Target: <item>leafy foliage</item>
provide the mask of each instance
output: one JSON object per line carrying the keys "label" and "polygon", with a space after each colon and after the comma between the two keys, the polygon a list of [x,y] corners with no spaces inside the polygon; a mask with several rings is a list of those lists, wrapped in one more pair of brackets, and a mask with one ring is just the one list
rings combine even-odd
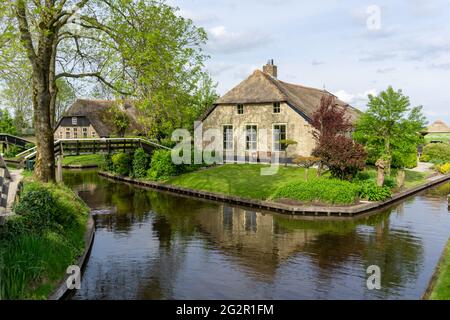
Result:
{"label": "leafy foliage", "polygon": [[423,149],[423,151],[422,160],[426,162],[431,162],[436,164],[447,163],[445,162],[450,162],[450,146],[449,144],[439,143],[434,143],[430,144],[427,144]]}
{"label": "leafy foliage", "polygon": [[366,180],[364,181],[359,183],[359,195],[361,199],[365,199],[371,201],[381,201],[386,199],[390,197],[391,195],[391,191],[390,187],[386,186],[381,187],[377,186],[376,182],[372,180]]}
{"label": "leafy foliage", "polygon": [[171,156],[171,152],[168,150],[158,150],[154,152],[154,153],[151,159],[151,163],[150,168],[148,171],[148,177],[153,180],[165,180],[171,177],[182,173],[182,165],[175,165],[172,160]]}
{"label": "leafy foliage", "polygon": [[[407,167],[412,165],[412,154],[416,154],[418,145],[422,139],[419,133],[425,125],[425,118],[422,113],[422,107],[420,106],[411,108],[409,98],[403,94],[401,90],[395,91],[391,86],[385,91],[381,92],[378,96],[369,95],[368,109],[359,119],[356,125],[354,134],[354,138],[365,146],[369,154],[369,158],[375,161],[384,155],[393,163],[400,167]],[[388,163],[388,170],[390,167],[390,163]]]}
{"label": "leafy foliage", "polygon": [[293,163],[301,167],[305,168],[309,168],[315,165],[320,162],[321,159],[317,157],[312,156],[308,157],[302,156],[297,156],[293,161]]}
{"label": "leafy foliage", "polygon": [[128,127],[130,123],[130,120],[127,114],[122,110],[121,110],[117,104],[114,104],[108,111],[108,115],[112,120],[115,127],[115,133],[122,137],[124,136],[125,132]]}
{"label": "leafy foliage", "polygon": [[440,165],[437,165],[437,169],[440,173],[445,174],[446,174],[450,173],[450,162]]}
{"label": "leafy foliage", "polygon": [[350,204],[355,202],[358,198],[359,188],[356,184],[346,181],[336,179],[316,178],[305,182],[301,181],[287,184],[278,188],[272,196],[273,199],[291,199],[308,202],[322,202],[330,204]]}
{"label": "leafy foliage", "polygon": [[143,178],[146,176],[149,163],[149,158],[146,152],[141,148],[140,148],[135,151],[133,158],[132,166],[133,168],[133,176],[136,178]]}
{"label": "leafy foliage", "polygon": [[348,135],[352,127],[351,123],[346,117],[346,108],[338,106],[335,102],[333,96],[322,96],[320,107],[314,114],[312,120],[312,125],[317,130],[313,133],[317,143],[312,155],[321,159],[322,164],[328,167],[332,175],[340,179],[352,179],[360,170],[364,169],[367,157],[367,153],[361,145],[353,141]]}
{"label": "leafy foliage", "polygon": [[119,154],[114,154],[111,158],[113,167],[113,171],[120,175],[126,176],[130,173],[131,165],[131,156],[127,153],[117,153]]}
{"label": "leafy foliage", "polygon": [[7,133],[12,135],[16,135],[17,133],[17,129],[14,124],[14,121],[7,109],[1,110],[0,108],[0,132],[3,133]]}

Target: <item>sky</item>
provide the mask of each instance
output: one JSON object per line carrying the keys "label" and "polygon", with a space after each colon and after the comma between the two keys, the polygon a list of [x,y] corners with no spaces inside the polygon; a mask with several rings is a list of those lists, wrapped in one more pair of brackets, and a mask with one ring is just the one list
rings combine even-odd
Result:
{"label": "sky", "polygon": [[168,3],[179,8],[179,14],[194,21],[197,26],[202,27],[207,31],[209,39],[205,49],[210,58],[206,65],[212,77],[218,84],[218,93],[223,94],[243,80],[256,69],[261,69],[268,59],[273,59],[278,68],[278,78],[284,81],[319,88],[325,88],[353,106],[362,110],[366,108],[368,94],[376,94],[391,85],[396,89],[402,89],[404,94],[410,97],[412,105],[422,105],[426,116],[430,122],[440,118],[450,124],[450,0],[392,0],[388,1],[320,0],[169,0]]}

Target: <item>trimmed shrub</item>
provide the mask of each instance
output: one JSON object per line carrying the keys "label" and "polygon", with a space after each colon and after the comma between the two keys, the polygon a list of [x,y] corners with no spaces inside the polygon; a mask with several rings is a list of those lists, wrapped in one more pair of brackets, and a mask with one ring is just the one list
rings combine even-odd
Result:
{"label": "trimmed shrub", "polygon": [[322,202],[330,204],[352,204],[357,200],[359,191],[358,185],[350,182],[337,179],[315,178],[307,182],[301,181],[294,183],[290,183],[279,187],[271,197],[273,199],[291,199],[308,202]]}
{"label": "trimmed shrub", "polygon": [[367,180],[359,183],[359,195],[361,199],[365,199],[371,201],[381,201],[386,199],[390,197],[391,195],[391,189],[387,186],[379,187],[377,186],[375,181],[369,180]]}
{"label": "trimmed shrub", "polygon": [[114,172],[120,175],[126,176],[130,173],[131,163],[131,158],[129,154],[125,153],[117,153],[119,154],[114,154],[111,159],[112,159],[113,169]]}
{"label": "trimmed shrub", "polygon": [[145,151],[141,148],[140,148],[135,151],[133,158],[132,164],[133,170],[133,176],[136,178],[143,178],[146,176],[149,162],[149,157]]}
{"label": "trimmed shrub", "polygon": [[423,149],[423,155],[429,157],[429,162],[435,163],[436,164],[440,164],[448,162],[450,162],[450,145],[442,143],[433,143],[431,144],[427,144]]}
{"label": "trimmed shrub", "polygon": [[157,150],[152,155],[150,168],[147,173],[148,177],[153,180],[164,180],[176,175],[180,173],[181,170],[172,162],[171,154],[171,150]]}

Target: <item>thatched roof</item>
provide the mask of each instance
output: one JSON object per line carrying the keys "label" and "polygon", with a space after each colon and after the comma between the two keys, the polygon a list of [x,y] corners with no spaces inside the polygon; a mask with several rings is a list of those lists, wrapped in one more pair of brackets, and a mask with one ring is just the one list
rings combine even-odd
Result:
{"label": "thatched roof", "polygon": [[[217,105],[232,104],[254,104],[261,103],[284,102],[288,104],[296,111],[307,119],[311,119],[314,113],[320,105],[320,101],[323,95],[331,93],[324,90],[317,89],[284,82],[274,77],[259,70],[255,70],[247,79],[243,81],[223,96],[217,100],[215,104],[208,110],[202,119],[203,120],[208,116]],[[335,102],[341,106],[347,106],[348,114],[352,122],[356,120],[361,112],[348,104],[336,98]]]}
{"label": "thatched roof", "polygon": [[110,112],[109,111],[113,106],[117,106],[128,115],[129,121],[129,125],[124,134],[134,134],[143,133],[143,127],[138,123],[139,113],[138,109],[129,102],[116,101],[110,100],[99,100],[77,99],[63,115],[61,119],[65,117],[72,117],[76,116],[80,117],[84,116],[88,118],[94,128],[101,137],[108,137],[117,134],[117,130]]}
{"label": "thatched roof", "polygon": [[426,132],[429,133],[450,133],[450,128],[445,122],[441,120],[437,120],[426,129]]}

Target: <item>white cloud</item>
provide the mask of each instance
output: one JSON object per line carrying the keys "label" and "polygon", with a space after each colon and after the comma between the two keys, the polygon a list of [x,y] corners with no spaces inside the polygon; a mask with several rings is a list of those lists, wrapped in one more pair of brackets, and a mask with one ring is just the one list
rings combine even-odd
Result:
{"label": "white cloud", "polygon": [[251,50],[266,45],[272,41],[271,37],[258,31],[236,32],[228,30],[225,26],[221,25],[222,26],[217,26],[208,30],[209,38],[207,47],[211,52],[227,54],[236,53]]}
{"label": "white cloud", "polygon": [[344,90],[340,90],[336,92],[335,93],[335,94],[339,99],[352,105],[356,107],[364,108],[366,105],[368,101],[368,95],[376,95],[378,90],[374,89],[370,89],[362,93],[358,93],[354,94],[348,92]]}

